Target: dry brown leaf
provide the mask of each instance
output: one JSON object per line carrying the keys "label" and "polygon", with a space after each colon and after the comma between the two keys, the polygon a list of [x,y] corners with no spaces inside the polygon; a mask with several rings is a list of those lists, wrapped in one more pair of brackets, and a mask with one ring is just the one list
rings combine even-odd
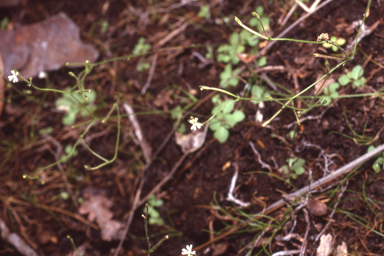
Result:
{"label": "dry brown leaf", "polygon": [[88,197],[84,203],[80,206],[79,211],[80,214],[88,214],[88,220],[92,221],[96,221],[99,226],[101,230],[101,236],[102,240],[107,241],[116,240],[120,239],[123,231],[124,226],[123,223],[113,220],[112,221],[113,213],[109,209],[113,203],[107,198],[103,195],[88,195]]}

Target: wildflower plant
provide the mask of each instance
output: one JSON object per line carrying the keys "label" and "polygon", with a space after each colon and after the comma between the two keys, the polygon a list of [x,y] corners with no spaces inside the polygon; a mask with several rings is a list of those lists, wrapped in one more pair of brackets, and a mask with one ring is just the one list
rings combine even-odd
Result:
{"label": "wildflower plant", "polygon": [[[298,126],[301,124],[299,117],[305,114],[313,108],[327,104],[327,100],[316,95],[311,99],[309,103],[305,101],[302,95],[315,86],[319,82],[323,79],[323,85],[330,74],[353,58],[356,52],[357,46],[356,42],[352,52],[347,54],[347,52],[336,42],[329,40],[329,36],[326,32],[319,35],[316,41],[311,41],[287,38],[273,38],[268,35],[260,15],[256,12],[251,13],[258,21],[263,32],[258,32],[242,23],[240,19],[235,16],[235,21],[244,29],[254,35],[258,36],[258,40],[263,39],[269,41],[290,41],[298,43],[323,44],[324,42],[333,45],[343,52],[344,57],[325,55],[314,52],[314,56],[320,58],[325,58],[326,74],[316,81],[295,95],[290,94],[286,97],[278,98],[268,97],[268,100],[276,102],[283,106],[270,118],[261,125],[265,127],[281,113],[283,109],[288,108],[292,109],[296,118]],[[242,98],[222,89],[204,86],[200,86],[201,89],[221,91],[234,97],[233,103],[239,100],[253,100],[251,99]],[[361,71],[356,73],[360,75],[350,75],[346,81],[350,82],[353,80],[357,82],[353,86],[356,86],[364,84],[362,79],[358,80],[362,75]],[[369,0],[356,39],[357,43],[361,30],[362,26],[365,21],[371,2],[371,0]],[[342,61],[334,67],[330,69],[327,59],[335,59]],[[306,108],[295,108],[294,103],[295,98],[305,103]],[[337,87],[335,84],[332,89],[327,92],[326,96],[331,97],[337,96],[335,92]],[[224,132],[225,127],[219,126],[217,120],[214,124],[214,128],[222,127],[220,129],[224,135],[228,132]],[[234,74],[226,80],[230,80],[234,78]],[[229,61],[230,57],[225,59]],[[214,118],[212,117],[207,122]],[[223,138],[222,141],[226,141]]]}
{"label": "wildflower plant", "polygon": [[[65,112],[64,116],[62,120],[63,124],[67,126],[75,124],[77,114],[80,113],[84,117],[90,116],[95,112],[97,108],[94,104],[95,98],[96,100],[96,95],[94,91],[86,93],[89,100],[87,100],[81,95],[77,93],[73,93],[63,94],[63,96],[57,99],[55,103],[57,109]],[[70,88],[66,88],[65,91],[67,92],[71,92]]]}

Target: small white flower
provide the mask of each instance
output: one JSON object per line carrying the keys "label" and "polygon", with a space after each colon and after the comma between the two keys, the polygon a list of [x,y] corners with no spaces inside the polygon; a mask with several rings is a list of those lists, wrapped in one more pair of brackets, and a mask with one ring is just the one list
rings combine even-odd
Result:
{"label": "small white flower", "polygon": [[46,77],[47,73],[46,75],[46,72],[42,71],[40,71],[38,75],[38,78],[42,79]]}
{"label": "small white flower", "polygon": [[188,255],[188,256],[192,255],[196,255],[196,252],[194,251],[192,251],[192,243],[191,245],[187,246],[189,245],[186,245],[186,249],[183,248],[182,251],[182,253],[180,254],[184,255]]}
{"label": "small white flower", "polygon": [[18,78],[17,77],[19,74],[20,73],[16,71],[15,73],[15,70],[13,70],[11,71],[12,75],[10,76],[8,76],[9,81],[12,81],[14,83],[18,82]]}
{"label": "small white flower", "polygon": [[192,115],[189,121],[189,123],[191,123],[192,124],[191,129],[191,130],[195,131],[196,129],[200,129],[202,127],[202,123],[200,123],[199,124],[198,119],[197,117],[193,118]]}

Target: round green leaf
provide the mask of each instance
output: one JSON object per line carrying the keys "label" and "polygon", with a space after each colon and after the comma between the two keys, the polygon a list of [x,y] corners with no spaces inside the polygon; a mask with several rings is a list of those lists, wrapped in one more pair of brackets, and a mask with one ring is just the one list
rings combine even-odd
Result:
{"label": "round green leaf", "polygon": [[229,136],[229,131],[224,127],[222,126],[218,128],[214,133],[214,137],[221,143],[227,142],[225,141],[227,140]]}
{"label": "round green leaf", "polygon": [[222,125],[220,121],[221,120],[214,118],[216,119],[211,120],[210,125],[209,123],[209,128],[214,131],[218,130]]}
{"label": "round green leaf", "polygon": [[338,81],[340,84],[340,85],[344,86],[351,82],[351,81],[347,75],[343,75],[339,77]]}
{"label": "round green leaf", "polygon": [[358,78],[363,76],[364,72],[364,71],[361,65],[356,65],[358,66],[355,66],[351,72],[351,75],[352,79],[357,80]]}
{"label": "round green leaf", "polygon": [[237,110],[233,112],[234,120],[235,118],[236,123],[243,121],[245,119],[245,115],[243,111],[239,110]]}
{"label": "round green leaf", "polygon": [[294,169],[296,174],[299,175],[300,175],[304,174],[305,170],[303,167],[298,168]]}
{"label": "round green leaf", "polygon": [[329,89],[331,92],[335,92],[340,86],[339,83],[335,82],[329,85]]}
{"label": "round green leaf", "polygon": [[338,38],[336,42],[337,44],[341,46],[345,44],[346,42],[347,41],[343,38]]}
{"label": "round green leaf", "polygon": [[323,96],[322,102],[326,102],[322,105],[327,106],[332,102],[332,100],[330,96],[329,96]]}

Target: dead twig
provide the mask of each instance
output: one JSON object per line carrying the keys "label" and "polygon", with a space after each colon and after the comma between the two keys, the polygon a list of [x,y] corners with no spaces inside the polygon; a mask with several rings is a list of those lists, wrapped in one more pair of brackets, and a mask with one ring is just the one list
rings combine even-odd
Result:
{"label": "dead twig", "polygon": [[141,94],[145,94],[147,89],[148,89],[150,85],[153,78],[154,73],[157,61],[158,55],[159,54],[155,54],[152,59],[151,67],[149,73],[148,78],[146,82],[141,91]]}
{"label": "dead twig", "polygon": [[[297,197],[301,195],[307,194],[309,192],[317,189],[329,182],[334,180],[339,177],[350,172],[350,171],[374,157],[376,155],[384,150],[384,143],[382,145],[367,153],[355,160],[333,172],[327,176],[322,178],[303,188],[293,193],[289,194],[289,197]],[[257,215],[269,213],[279,208],[285,204],[285,200],[281,199],[273,204],[263,211],[257,214]],[[334,183],[338,185],[338,182]]]}
{"label": "dead twig", "polygon": [[10,232],[6,225],[4,221],[0,218],[0,228],[1,240],[6,241],[14,246],[22,255],[31,256],[38,256],[38,254],[27,244],[15,233],[10,233]]}
{"label": "dead twig", "polygon": [[150,146],[146,141],[143,135],[143,133],[140,125],[137,119],[133,109],[129,104],[124,103],[123,106],[128,115],[128,117],[132,125],[139,144],[141,148],[147,165],[151,162],[151,152],[152,150]]}

